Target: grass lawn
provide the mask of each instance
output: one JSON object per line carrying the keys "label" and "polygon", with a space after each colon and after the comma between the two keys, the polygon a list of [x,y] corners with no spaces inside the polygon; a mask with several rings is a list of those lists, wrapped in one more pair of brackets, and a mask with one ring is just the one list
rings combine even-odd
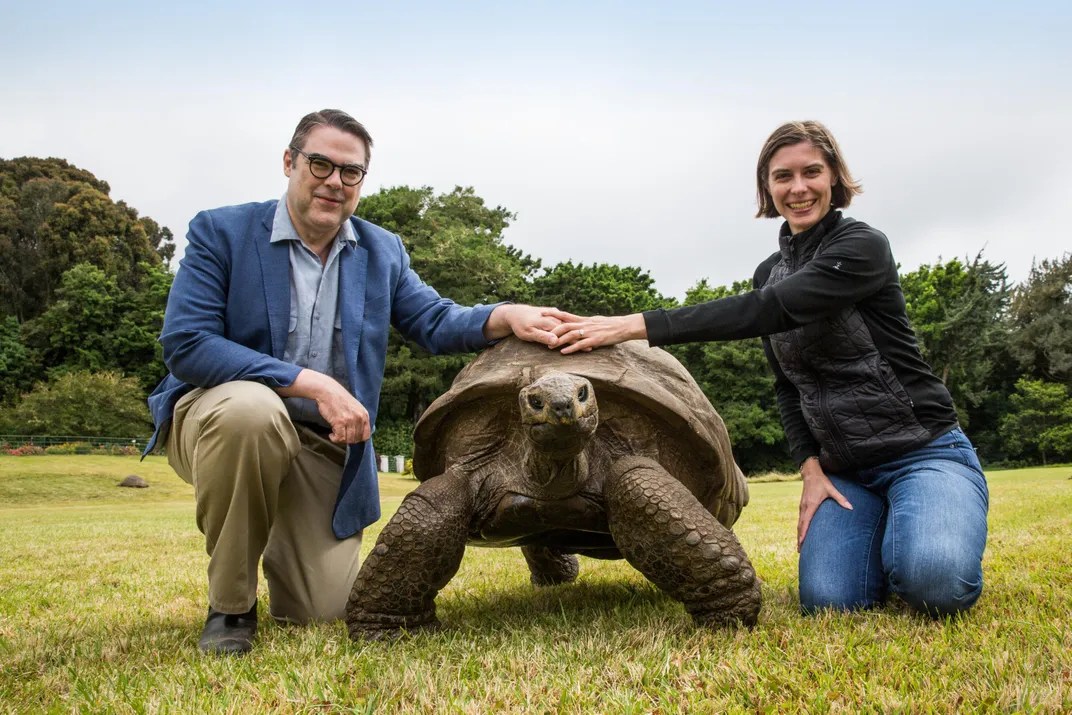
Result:
{"label": "grass lawn", "polygon": [[[261,586],[261,635],[251,656],[235,659],[203,657],[196,648],[206,609],[205,544],[194,523],[192,491],[160,458],[60,457],[0,457],[0,711],[185,712],[734,712],[853,712],[1072,711],[1072,467],[992,472],[990,538],[984,564],[986,588],[976,608],[964,619],[937,622],[915,616],[896,603],[870,613],[801,618],[796,597],[795,519],[800,483],[770,482],[752,485],[752,501],[735,529],[764,583],[764,608],[755,630],[696,631],[680,605],[667,599],[624,562],[583,561],[577,584],[538,590],[531,586],[520,551],[471,549],[437,604],[444,631],[389,644],[352,644],[340,622],[303,628],[277,626],[266,616],[267,594]],[[413,481],[390,475],[383,480],[384,514],[391,514]],[[127,474],[139,474],[153,485],[149,490],[115,488]],[[370,549],[384,520],[365,533],[365,550]]]}

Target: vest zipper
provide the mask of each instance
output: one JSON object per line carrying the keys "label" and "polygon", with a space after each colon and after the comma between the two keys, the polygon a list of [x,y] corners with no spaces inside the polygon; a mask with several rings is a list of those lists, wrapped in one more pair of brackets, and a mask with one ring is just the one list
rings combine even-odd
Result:
{"label": "vest zipper", "polygon": [[820,409],[829,431],[831,435],[831,446],[834,450],[835,454],[846,467],[851,466],[852,462],[843,451],[842,445],[844,437],[831,412],[829,406],[826,391],[820,383],[819,388],[819,399]]}

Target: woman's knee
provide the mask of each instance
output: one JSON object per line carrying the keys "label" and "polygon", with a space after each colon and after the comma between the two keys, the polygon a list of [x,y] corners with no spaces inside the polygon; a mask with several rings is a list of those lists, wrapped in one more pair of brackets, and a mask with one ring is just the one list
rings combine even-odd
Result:
{"label": "woman's knee", "polygon": [[825,610],[829,610],[846,612],[871,608],[878,604],[880,598],[837,574],[828,574],[824,577],[802,572],[800,576],[799,593],[801,612],[806,615],[814,615]]}
{"label": "woman's knee", "polygon": [[849,572],[843,568],[811,568],[806,564],[802,563],[800,571],[800,588],[801,610],[805,615],[815,614],[821,611],[857,611],[875,607],[881,602],[883,594],[877,583],[869,583],[866,572]]}
{"label": "woman's knee", "polygon": [[954,615],[967,611],[975,604],[982,592],[983,584],[981,561],[977,556],[955,548],[935,549],[929,553],[919,554],[914,558],[896,566],[889,576],[891,590],[916,610],[936,617]]}

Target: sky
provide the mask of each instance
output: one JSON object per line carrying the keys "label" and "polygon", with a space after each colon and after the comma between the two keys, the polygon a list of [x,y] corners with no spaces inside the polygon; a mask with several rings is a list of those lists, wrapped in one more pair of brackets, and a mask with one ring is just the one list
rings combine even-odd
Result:
{"label": "sky", "polygon": [[293,2],[1,2],[5,40],[0,46],[0,157],[59,156],[109,182],[113,196],[172,229],[181,255],[188,221],[201,209],[280,197],[286,189],[282,154],[299,118],[315,108],[342,108],[363,122],[376,140],[364,195],[392,186],[473,187],[478,195],[517,214],[505,241],[550,265],[567,260],[641,266],[650,272],[660,293],[679,298],[701,278],[719,286],[750,277],[756,265],[777,248],[778,220],[756,219],[755,165],[762,143],[779,124],[793,119],[819,119],[832,130],[864,191],[845,212],[885,232],[902,269],[978,254],[1006,265],[1013,281],[1025,279],[1034,259],[1057,258],[1072,247],[1064,233],[1072,186],[1072,2],[916,2],[836,4],[776,2],[343,2],[303,7]]}

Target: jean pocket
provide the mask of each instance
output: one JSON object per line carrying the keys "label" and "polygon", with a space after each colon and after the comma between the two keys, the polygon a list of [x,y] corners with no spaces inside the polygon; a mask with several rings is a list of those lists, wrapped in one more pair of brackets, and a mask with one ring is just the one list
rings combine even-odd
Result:
{"label": "jean pocket", "polygon": [[961,442],[967,441],[962,432],[959,428],[955,428],[936,438],[926,445],[927,448],[954,448],[961,446]]}

